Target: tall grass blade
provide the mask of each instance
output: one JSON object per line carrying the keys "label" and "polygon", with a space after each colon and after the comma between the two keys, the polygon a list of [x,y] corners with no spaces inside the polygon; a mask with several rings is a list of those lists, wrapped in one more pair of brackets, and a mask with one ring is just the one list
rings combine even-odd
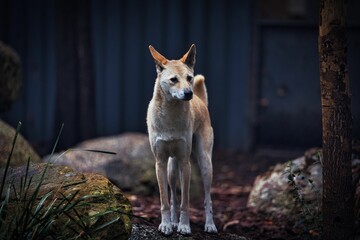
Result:
{"label": "tall grass blade", "polygon": [[25,187],[27,182],[29,170],[30,161],[30,157],[29,157],[27,162],[25,174],[24,181],[24,187]]}
{"label": "tall grass blade", "polygon": [[8,188],[5,195],[5,199],[2,201],[0,211],[0,219],[4,220],[5,218],[5,211],[6,207],[9,202],[10,195],[11,191],[11,183],[8,187]]}
{"label": "tall grass blade", "polygon": [[120,217],[118,217],[114,219],[113,220],[106,223],[105,223],[94,230],[93,233],[95,233],[115,223],[119,221]]}
{"label": "tall grass blade", "polygon": [[55,158],[57,159],[52,160],[52,155],[50,155],[49,162],[54,163],[59,159],[66,154],[70,152],[77,151],[83,151],[97,153],[107,154],[112,155],[116,155],[117,153],[109,151],[98,150],[92,149],[80,149],[74,148],[70,148],[64,151]]}
{"label": "tall grass blade", "polygon": [[[63,213],[74,223],[88,235],[86,229],[85,231],[86,227],[87,226],[80,224],[82,223],[78,221],[72,216],[68,213],[66,212]],[[67,226],[70,227],[70,226],[71,225]]]}
{"label": "tall grass blade", "polygon": [[116,155],[117,153],[115,152],[107,151],[92,149],[71,149],[74,151],[85,151],[97,153],[101,153],[105,154]]}
{"label": "tall grass blade", "polygon": [[[52,216],[57,214],[55,213],[57,213],[59,209],[54,207],[55,204],[58,199],[56,197],[55,200],[54,198],[48,206],[47,205],[47,210],[42,214],[42,218],[44,221],[45,222],[49,221],[45,219],[50,219],[55,216]],[[53,214],[54,213],[56,214]]]}
{"label": "tall grass blade", "polygon": [[42,197],[37,206],[34,212],[33,218],[34,220],[37,216],[38,215],[39,215],[41,210],[43,209],[44,205],[44,204],[47,199],[52,193],[52,191],[49,192]]}
{"label": "tall grass blade", "polygon": [[12,156],[14,150],[17,137],[20,131],[22,123],[20,122],[19,122],[17,127],[15,135],[12,143],[12,147],[10,153],[8,157],[4,171],[3,177],[0,190],[0,196],[2,196],[6,178]]}
{"label": "tall grass blade", "polygon": [[26,186],[28,174],[29,170],[30,158],[29,156],[27,162],[26,166],[25,177],[21,177],[20,182],[19,196],[20,198],[22,197]]}
{"label": "tall grass blade", "polygon": [[[44,169],[39,181],[31,198],[29,202],[30,204],[29,209],[33,209],[35,202],[36,199],[39,192],[41,186],[43,182],[48,169],[50,163],[48,163],[45,165],[45,169]],[[60,138],[64,125],[63,123],[61,127],[55,143],[52,151],[51,156],[54,153]]]}
{"label": "tall grass blade", "polygon": [[64,127],[64,123],[62,123],[62,124],[57,137],[51,153],[51,157],[53,155],[55,151],[57,146],[62,132]]}

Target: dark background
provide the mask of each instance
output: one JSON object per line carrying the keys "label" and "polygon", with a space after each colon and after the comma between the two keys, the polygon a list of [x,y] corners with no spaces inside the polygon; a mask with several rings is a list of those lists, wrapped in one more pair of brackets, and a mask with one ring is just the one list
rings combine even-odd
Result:
{"label": "dark background", "polygon": [[[143,1],[137,0],[76,0],[0,0],[0,40],[14,48],[22,58],[23,74],[23,87],[22,94],[9,112],[0,114],[1,118],[15,127],[18,121],[23,121],[22,134],[43,154],[47,153],[54,143],[61,123],[66,123],[61,137],[60,148],[67,148],[85,139],[101,136],[113,135],[129,131],[146,132],[145,116],[148,102],[151,98],[156,74],[153,60],[148,50],[149,43],[168,58],[180,58],[194,42],[197,47],[197,60],[195,71],[205,75],[209,97],[209,106],[215,133],[215,147],[244,151],[261,148],[278,148],[301,149],[321,145],[321,113],[317,41],[318,25],[318,2],[311,0],[166,0]],[[360,1],[348,0],[348,59],[350,86],[352,94],[352,109],[354,117],[354,137],[360,139],[360,17],[358,13]]]}

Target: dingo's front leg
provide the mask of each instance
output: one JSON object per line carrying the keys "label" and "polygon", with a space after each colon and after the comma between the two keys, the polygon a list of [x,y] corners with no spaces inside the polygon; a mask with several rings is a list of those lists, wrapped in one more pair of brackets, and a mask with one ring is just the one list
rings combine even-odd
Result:
{"label": "dingo's front leg", "polygon": [[170,209],[168,197],[168,189],[167,176],[166,172],[167,170],[167,166],[166,161],[168,160],[164,157],[160,158],[156,157],[156,174],[160,193],[161,211],[161,222],[158,229],[165,235],[169,235],[173,232],[172,227],[170,215]]}
{"label": "dingo's front leg", "polygon": [[168,161],[168,180],[171,192],[170,201],[170,202],[171,222],[173,227],[177,229],[178,225],[178,219],[177,215],[178,203],[176,193],[176,186],[178,178],[178,170],[179,172],[178,165],[178,161],[175,157],[170,157]]}
{"label": "dingo's front leg", "polygon": [[187,160],[182,160],[179,165],[180,169],[181,194],[181,203],[180,207],[181,211],[180,214],[180,219],[177,231],[181,234],[191,234],[190,222],[189,209],[189,191],[190,185],[191,167],[189,158],[185,159]]}

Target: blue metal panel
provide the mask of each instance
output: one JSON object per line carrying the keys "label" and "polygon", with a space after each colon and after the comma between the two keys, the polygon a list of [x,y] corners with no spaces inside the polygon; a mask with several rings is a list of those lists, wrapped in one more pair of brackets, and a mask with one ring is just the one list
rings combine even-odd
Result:
{"label": "blue metal panel", "polygon": [[[196,73],[204,73],[209,93],[209,105],[215,132],[215,146],[236,148],[244,150],[248,149],[250,140],[248,109],[250,69],[250,59],[252,20],[252,1],[234,1],[203,0],[195,1],[163,0],[147,1],[125,0],[121,1],[111,0],[100,1],[94,0],[91,3],[92,36],[96,85],[96,128],[98,136],[114,134],[126,131],[146,131],[145,120],[147,106],[152,94],[155,77],[155,69],[153,61],[148,51],[148,45],[151,44],[168,58],[178,58],[187,50],[191,43],[197,44],[197,56]],[[261,62],[260,81],[261,97],[267,100],[269,105],[260,109],[259,143],[266,145],[274,142],[278,145],[316,145],[319,141],[321,128],[320,113],[317,44],[317,25],[310,28],[299,25],[292,26],[285,22],[280,26],[262,28],[260,55]],[[0,115],[15,126],[18,120],[24,121],[23,133],[33,142],[46,141],[54,138],[55,113],[56,63],[55,38],[56,32],[54,1],[39,0],[33,1],[7,0],[11,7],[8,42],[20,54],[23,63],[24,83],[23,94],[10,112]],[[356,80],[360,73],[356,65],[359,54],[359,28],[350,28],[349,41],[349,72],[351,88],[353,96],[354,129],[359,135],[359,85]],[[353,22],[359,17],[351,16]]]}
{"label": "blue metal panel", "polygon": [[319,76],[318,56],[317,49],[317,31],[313,28],[304,28],[300,27],[294,28],[273,28],[269,27],[262,30],[262,36],[263,61],[261,69],[261,95],[262,107],[259,113],[259,144],[267,146],[300,146],[304,147],[317,146],[321,143],[321,116]]}
{"label": "blue metal panel", "polygon": [[188,46],[185,47],[185,40],[184,42],[185,34],[184,30],[187,26],[186,18],[187,12],[184,11],[184,5],[185,1],[170,0],[162,2],[167,6],[163,14],[167,17],[164,20],[166,33],[165,38],[166,42],[165,51],[171,59],[177,59],[181,58],[182,54],[185,53],[184,51]]}
{"label": "blue metal panel", "polygon": [[206,72],[204,73],[207,77],[206,80],[208,84],[209,102],[209,106],[215,137],[215,144],[226,145],[226,133],[229,129],[227,123],[227,115],[225,111],[227,107],[226,102],[227,95],[225,90],[228,84],[228,77],[226,69],[226,64],[228,64],[227,51],[229,50],[226,36],[227,32],[226,11],[226,2],[213,0],[208,2],[205,7],[208,7],[207,14],[208,23],[206,27],[206,43],[205,50]]}
{"label": "blue metal panel", "polygon": [[109,135],[119,132],[122,120],[121,114],[121,98],[120,93],[121,87],[123,66],[121,64],[121,47],[123,38],[122,37],[121,12],[124,6],[123,1],[106,0],[108,1],[93,1],[92,14],[93,19],[92,26],[94,47],[95,65],[96,74],[95,78],[96,94],[96,116],[97,134],[102,135]]}
{"label": "blue metal panel", "polygon": [[[105,20],[107,13],[105,9],[108,1],[100,1],[94,0],[90,2],[92,5],[91,18],[93,47],[95,75],[95,92],[96,126],[96,133],[100,135],[101,134],[105,134],[105,128],[106,124],[105,115],[105,108],[103,107],[105,104],[105,73],[105,68],[106,64],[105,59],[105,49],[106,45],[104,35],[105,37],[106,24]],[[116,113],[114,113],[114,118],[118,120]]]}
{"label": "blue metal panel", "polygon": [[[9,12],[9,22],[5,23],[3,21],[4,28],[8,29],[7,36],[5,36],[6,44],[10,45],[18,54],[20,58],[22,66],[22,70],[23,80],[25,75],[24,70],[25,63],[24,58],[25,60],[27,55],[26,46],[26,19],[27,11],[26,6],[22,3],[25,1],[19,0],[14,0],[8,3],[9,9],[4,9]],[[14,102],[12,107],[7,113],[3,113],[1,117],[14,127],[16,127],[19,121],[25,122],[25,99],[24,94],[21,94],[16,102]],[[26,131],[23,127],[22,134],[26,135]],[[23,83],[22,89],[22,93],[25,92]],[[9,26],[5,27],[5,24]],[[15,26],[17,27],[10,27]]]}
{"label": "blue metal panel", "polygon": [[101,134],[109,135],[120,131],[122,123],[124,119],[120,114],[122,109],[121,94],[124,68],[122,62],[122,46],[124,41],[123,30],[123,26],[121,23],[121,18],[124,12],[124,1],[115,1],[111,0],[107,1],[106,12],[106,19],[104,27],[106,32],[104,36],[105,40],[104,44],[106,49],[104,49],[105,55],[103,60],[104,68],[104,80],[96,79],[104,85],[104,102],[102,107],[104,110],[103,120],[105,124],[104,132]]}
{"label": "blue metal panel", "polygon": [[143,127],[142,128],[145,133],[146,126],[145,122],[147,107],[153,93],[153,89],[156,77],[156,73],[155,64],[153,59],[149,51],[148,46],[152,45],[161,52],[161,51],[165,50],[165,40],[164,36],[166,31],[163,26],[165,21],[164,10],[165,12],[165,7],[162,3],[165,1],[161,0],[154,0],[152,1],[144,1],[145,4],[144,9],[145,20],[144,25],[144,31],[145,37],[144,46],[140,46],[140,49],[142,49],[142,63],[144,70],[141,75],[140,83],[142,84],[141,91],[143,95],[142,102],[140,110],[143,115],[139,114],[140,121],[142,120]]}
{"label": "blue metal panel", "polygon": [[[206,0],[200,0],[191,2],[191,7],[188,8],[188,25],[185,34],[187,38],[185,47],[189,47],[193,42],[196,46],[197,51],[196,54],[196,58],[195,73],[203,74],[207,80],[208,74],[205,72],[205,64],[206,60],[205,55],[206,50],[205,43],[205,28],[207,19],[205,19],[205,12]],[[206,80],[206,85],[208,83]]]}
{"label": "blue metal panel", "polygon": [[44,70],[45,56],[45,47],[43,49],[46,31],[44,24],[47,21],[43,18],[47,15],[42,14],[45,12],[44,6],[41,1],[27,1],[27,39],[28,41],[26,46],[28,58],[23,59],[24,65],[24,89],[25,95],[26,117],[27,124],[23,127],[27,129],[27,137],[35,141],[39,141],[44,133],[43,129],[44,123],[43,112],[44,114],[44,104],[43,100],[44,90],[44,83],[45,79],[43,74]]}
{"label": "blue metal panel", "polygon": [[[226,134],[226,147],[237,148],[241,150],[249,150],[251,146],[250,137],[249,102],[249,89],[250,71],[251,67],[250,63],[251,55],[251,39],[252,13],[248,9],[252,9],[250,1],[240,1],[240,5],[237,1],[231,1],[232,5],[231,5],[227,14],[229,15],[229,32],[228,39],[230,48],[227,57],[229,60],[227,68],[229,83],[226,90],[227,94],[228,106],[226,114],[228,115],[227,119],[229,128]],[[222,81],[222,78],[217,81]]]}
{"label": "blue metal panel", "polygon": [[146,106],[146,102],[142,102],[142,96],[141,96],[143,87],[142,83],[144,76],[141,70],[139,72],[143,65],[145,56],[143,50],[146,43],[144,40],[144,35],[143,23],[145,20],[142,13],[145,9],[141,9],[136,1],[129,1],[124,9],[124,13],[130,13],[141,12],[138,14],[128,14],[124,22],[124,28],[125,32],[124,36],[123,53],[123,74],[121,79],[123,88],[121,92],[122,98],[123,117],[124,123],[121,130],[124,131],[137,131],[144,127],[145,111],[140,113],[140,105]]}
{"label": "blue metal panel", "polygon": [[44,89],[42,101],[44,105],[43,114],[44,129],[42,139],[50,142],[54,141],[55,137],[54,129],[56,129],[54,125],[55,119],[55,106],[56,84],[56,58],[55,35],[55,0],[44,0],[42,4],[45,6],[46,10],[44,16],[45,16],[44,23],[44,29],[46,29],[46,34],[44,34],[45,40],[44,46],[45,51],[44,56],[45,60],[42,69],[44,72]]}
{"label": "blue metal panel", "polygon": [[[144,29],[147,46],[143,46],[148,50],[148,45],[153,45],[157,49],[165,51],[165,23],[166,21],[165,16],[166,8],[165,10],[164,0],[154,0],[152,1],[144,1],[143,4],[145,4],[143,13],[146,17],[144,25]],[[152,60],[151,54],[147,54],[146,60]],[[148,66],[147,63],[143,65]]]}
{"label": "blue metal panel", "polygon": [[[193,42],[197,45],[197,59],[196,72],[204,74],[209,92],[210,109],[218,146],[230,146],[242,148],[247,133],[244,129],[246,102],[245,92],[248,75],[246,60],[248,56],[249,42],[248,9],[250,0],[225,2],[214,0],[210,2],[204,0],[194,1],[160,0],[150,1],[118,1],[112,0],[96,1],[91,2],[91,26],[94,58],[96,123],[97,136],[115,134],[126,131],[146,131],[145,119],[147,106],[152,94],[156,74],[153,61],[148,51],[148,45],[152,44],[168,58],[180,58]],[[19,46],[19,51],[24,63],[24,94],[11,112],[5,115],[9,119],[23,120],[28,129],[31,140],[42,141],[54,138],[55,107],[56,69],[55,38],[57,31],[54,17],[55,13],[54,1],[38,0],[34,2],[16,2],[17,8],[10,14],[15,20],[11,29],[20,29],[14,32],[11,39],[14,46]],[[19,10],[23,9],[23,15]],[[25,120],[22,116],[28,116]],[[240,95],[238,89],[242,90]]]}

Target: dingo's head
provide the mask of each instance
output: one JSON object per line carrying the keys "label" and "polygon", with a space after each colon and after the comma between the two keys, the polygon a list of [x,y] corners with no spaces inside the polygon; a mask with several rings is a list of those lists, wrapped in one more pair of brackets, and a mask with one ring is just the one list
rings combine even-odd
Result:
{"label": "dingo's head", "polygon": [[186,100],[186,101],[191,100],[193,96],[194,76],[194,69],[195,61],[196,49],[193,43],[190,48],[186,54],[182,58],[178,60],[168,60],[158,52],[150,45],[149,48],[152,55],[155,61],[158,77],[157,81],[159,82],[161,88],[167,99]]}

